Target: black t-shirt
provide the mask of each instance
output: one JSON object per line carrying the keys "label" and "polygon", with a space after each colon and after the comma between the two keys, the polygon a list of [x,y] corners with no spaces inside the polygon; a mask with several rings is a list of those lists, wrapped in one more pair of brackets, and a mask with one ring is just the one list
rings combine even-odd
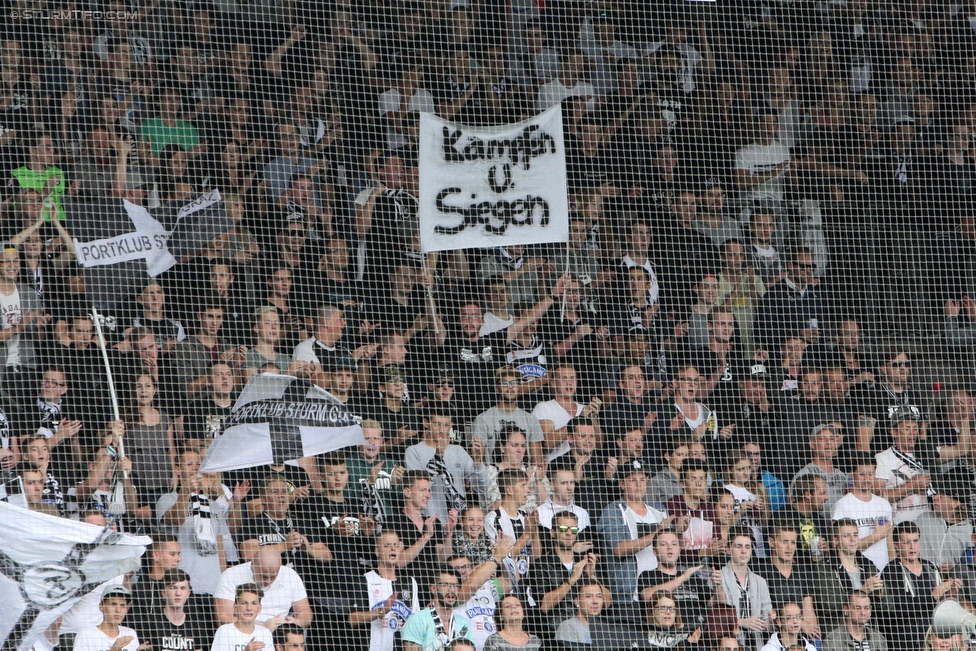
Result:
{"label": "black t-shirt", "polygon": [[359,518],[361,509],[358,501],[354,500],[335,502],[321,495],[310,498],[299,526],[300,531],[313,543],[324,543],[332,553],[334,559],[328,564],[329,572],[314,571],[307,573],[313,577],[311,589],[327,589],[331,586],[340,587],[347,584],[363,573],[363,567],[373,560],[375,540],[370,536],[362,534],[348,536],[340,534],[343,517]]}
{"label": "black t-shirt", "polygon": [[[46,436],[55,436],[62,421],[72,419],[73,414],[65,399],[55,404],[40,399],[29,398],[12,416],[12,433],[19,437],[32,437],[40,431]],[[67,440],[51,449],[50,471],[65,481],[68,486],[79,478],[79,469],[74,461],[69,442]]]}
{"label": "black t-shirt", "polygon": [[193,651],[199,649],[205,650],[211,645],[214,632],[203,616],[194,609],[185,608],[186,616],[183,624],[179,626],[173,625],[159,607],[152,612],[145,613],[137,619],[133,620],[134,627],[139,635],[140,643],[150,642],[154,651]]}
{"label": "black t-shirt", "polygon": [[[740,374],[737,363],[742,357],[740,348],[737,346],[728,351],[724,363],[714,351],[707,347],[692,349],[689,353],[702,377],[711,375],[716,369],[720,369],[718,382],[708,398],[711,407],[727,416],[731,406],[738,400],[738,383]],[[734,422],[727,418],[725,422]]]}
{"label": "black t-shirt", "polygon": [[[130,616],[133,622],[137,622],[155,612],[161,612],[164,605],[164,600],[161,591],[163,581],[152,579],[145,572],[134,585],[132,591],[132,602],[130,610]],[[133,626],[141,635],[144,635],[139,628]]]}
{"label": "black t-shirt", "polygon": [[281,544],[285,542],[289,533],[297,529],[296,520],[290,516],[280,519],[274,519],[264,513],[245,519],[236,535],[237,539],[236,543],[238,547],[248,540],[257,539],[259,546],[274,545]]}
{"label": "black t-shirt", "polygon": [[[441,565],[437,559],[437,545],[444,543],[445,533],[443,526],[439,521],[435,521],[434,534],[418,555],[407,567],[407,571],[418,578],[423,587],[430,583],[434,573]],[[423,533],[410,519],[401,512],[397,512],[391,516],[384,525],[384,529],[397,532],[400,537],[404,549],[411,547],[420,539]]]}
{"label": "black t-shirt", "polygon": [[224,419],[230,414],[233,402],[225,407],[216,404],[211,397],[194,400],[188,405],[184,419],[184,439],[201,439],[210,442],[222,431]]}
{"label": "black t-shirt", "polygon": [[603,151],[598,152],[594,155],[587,155],[579,151],[571,151],[567,167],[567,174],[570,188],[582,191],[595,189],[607,183],[615,184],[619,175],[614,164],[614,158]]}
{"label": "black t-shirt", "polygon": [[390,293],[384,292],[372,298],[369,310],[369,322],[377,323],[391,330],[399,332],[408,330],[413,324],[417,317],[423,315],[425,308],[423,295],[418,292],[414,292],[409,296],[407,306],[395,301]]}
{"label": "black t-shirt", "polygon": [[99,351],[93,343],[88,349],[68,348],[61,350],[61,363],[67,372],[70,385],[70,394],[77,403],[85,405],[84,413],[88,423],[99,428],[111,419],[110,400],[104,363]]}
{"label": "black t-shirt", "polygon": [[555,347],[575,333],[576,329],[584,325],[590,325],[593,332],[579,339],[562,357],[560,361],[571,364],[577,372],[578,384],[576,400],[582,403],[588,402],[599,391],[601,374],[605,368],[605,361],[600,353],[599,344],[596,332],[602,325],[593,313],[585,313],[581,310],[578,322],[572,322],[567,318],[561,318],[558,311],[548,316],[541,321],[538,328],[543,337]]}
{"label": "black t-shirt", "polygon": [[495,401],[495,385],[494,372],[500,366],[506,364],[506,355],[508,351],[507,336],[503,330],[479,338],[474,342],[470,342],[455,335],[448,338],[441,350],[441,359],[457,371],[455,376],[456,382],[455,396],[465,407],[465,413],[460,415],[460,420],[465,421],[488,409]]}
{"label": "black t-shirt", "polygon": [[826,544],[832,532],[832,527],[830,523],[822,513],[818,511],[808,516],[801,513],[792,505],[788,504],[780,513],[779,517],[785,521],[789,521],[798,532],[797,549],[797,554],[803,554],[804,560],[812,560],[812,554],[810,550],[811,543],[815,540],[821,553],[825,550]]}
{"label": "black t-shirt", "polygon": [[[712,592],[707,582],[696,573],[678,587],[671,591],[683,621],[692,625],[703,624],[706,612],[708,601],[711,597]],[[676,575],[666,574],[659,567],[639,575],[637,587],[638,594],[645,589],[663,584],[673,580],[683,572],[683,568],[679,567]]]}
{"label": "black t-shirt", "polygon": [[[531,562],[525,581],[536,603],[541,603],[546,594],[555,590],[572,576],[572,566],[567,568],[555,552],[550,552]],[[545,632],[548,627],[554,630],[563,620],[571,617],[576,613],[571,592],[552,607],[547,613],[535,612],[536,618],[534,624],[540,631]],[[581,555],[574,554],[574,563],[585,557]]]}
{"label": "black t-shirt", "polygon": [[650,396],[645,395],[642,400],[635,403],[626,397],[621,396],[608,408],[602,413],[600,421],[605,435],[605,450],[609,452],[615,451],[612,438],[634,429],[651,430],[645,427],[645,417],[652,412],[657,413],[658,409],[657,405]]}
{"label": "black t-shirt", "polygon": [[[380,400],[368,402],[365,407],[361,409],[355,404],[351,406],[352,411],[359,413],[364,417],[372,418],[381,423],[385,439],[390,445],[389,454],[400,463],[407,447],[419,442],[423,429],[422,417],[417,409],[409,405],[402,405],[399,411],[392,411]],[[401,429],[417,431],[417,436],[399,443],[398,436]]]}
{"label": "black t-shirt", "polygon": [[752,570],[765,579],[768,585],[771,600],[774,605],[792,602],[802,605],[803,598],[808,596],[813,597],[815,593],[813,576],[808,565],[804,563],[795,561],[793,565],[790,577],[786,577],[775,567],[770,558],[756,559]]}
{"label": "black t-shirt", "polygon": [[303,534],[314,542],[323,542],[328,545],[334,554],[342,554],[354,546],[350,542],[356,536],[345,536],[339,533],[344,517],[359,518],[361,509],[359,502],[355,500],[345,500],[341,502],[335,502],[322,495],[315,495],[309,499],[300,522],[299,527]]}
{"label": "black t-shirt", "polygon": [[185,338],[187,334],[181,323],[173,319],[165,317],[157,321],[147,319],[141,315],[132,319],[132,327],[143,326],[149,327],[155,335],[158,343],[162,346],[169,341],[178,342],[181,334]]}

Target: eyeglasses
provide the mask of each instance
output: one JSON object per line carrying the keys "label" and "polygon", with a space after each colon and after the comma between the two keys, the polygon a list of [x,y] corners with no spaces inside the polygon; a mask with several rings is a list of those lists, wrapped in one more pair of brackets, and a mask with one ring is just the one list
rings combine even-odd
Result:
{"label": "eyeglasses", "polygon": [[521,384],[521,381],[517,379],[511,379],[507,380],[499,380],[498,383],[499,386],[517,386]]}
{"label": "eyeglasses", "polygon": [[911,368],[911,362],[908,360],[894,360],[889,362],[889,366],[893,368],[900,368],[902,367],[907,368]]}
{"label": "eyeglasses", "polygon": [[42,379],[42,384],[49,386],[53,386],[62,387],[66,386],[66,383],[60,381],[44,378],[46,379]]}
{"label": "eyeglasses", "polygon": [[677,608],[674,606],[656,606],[655,610],[662,613],[673,613],[677,611]]}
{"label": "eyeglasses", "polygon": [[565,533],[570,532],[568,533],[576,534],[579,532],[579,528],[576,526],[559,525],[555,527],[559,533]]}

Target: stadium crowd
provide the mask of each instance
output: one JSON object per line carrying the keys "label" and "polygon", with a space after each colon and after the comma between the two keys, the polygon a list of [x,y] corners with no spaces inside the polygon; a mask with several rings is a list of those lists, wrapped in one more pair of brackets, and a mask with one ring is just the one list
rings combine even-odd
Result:
{"label": "stadium crowd", "polygon": [[[930,629],[933,610],[948,597],[975,611],[971,367],[932,396],[914,379],[915,343],[865,329],[846,292],[858,280],[834,276],[825,244],[797,226],[797,208],[843,202],[852,221],[876,204],[887,205],[891,231],[917,235],[948,228],[954,253],[942,268],[941,327],[928,341],[967,358],[976,340],[972,199],[976,129],[976,2],[731,0],[721,3],[423,1],[318,3],[289,0],[75,3],[6,1],[0,59],[0,156],[7,182],[0,192],[0,469],[8,501],[21,491],[28,509],[153,537],[141,570],[98,586],[49,629],[36,651],[300,651],[307,648],[382,651],[699,648],[726,651],[951,651],[967,642]],[[421,254],[417,232],[418,126],[422,111],[471,126],[519,122],[559,103],[563,106],[571,209],[569,243]],[[364,445],[286,464],[205,475],[200,464],[245,383],[258,373],[291,374],[327,390],[363,421]],[[103,207],[123,199],[152,211],[218,189],[230,228],[130,295],[101,301],[95,324],[87,272],[74,260],[73,232],[104,218]],[[116,419],[95,326],[103,328],[122,417]]]}

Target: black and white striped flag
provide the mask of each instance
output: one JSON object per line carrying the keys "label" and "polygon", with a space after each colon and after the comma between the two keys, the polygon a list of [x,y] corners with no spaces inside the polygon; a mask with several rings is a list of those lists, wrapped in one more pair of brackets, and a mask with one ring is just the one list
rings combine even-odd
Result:
{"label": "black and white striped flag", "polygon": [[106,308],[142,289],[148,276],[156,277],[233,227],[225,212],[223,200],[218,190],[212,190],[188,202],[171,202],[151,211],[121,199],[108,199],[92,202],[68,202],[65,206],[68,227],[74,240],[76,260],[85,270],[86,289],[98,305]]}
{"label": "black and white striped flag", "polygon": [[224,430],[213,441],[200,468],[200,472],[211,473],[273,464],[279,464],[352,446],[365,444],[359,416],[350,412],[346,406],[329,393],[306,380],[284,375],[258,374],[249,381],[223,424]]}

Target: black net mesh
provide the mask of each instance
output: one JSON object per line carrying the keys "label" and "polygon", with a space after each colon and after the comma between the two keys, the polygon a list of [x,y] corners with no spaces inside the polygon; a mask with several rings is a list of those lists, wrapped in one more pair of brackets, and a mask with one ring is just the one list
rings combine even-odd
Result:
{"label": "black net mesh", "polygon": [[1,651],[270,651],[613,650],[873,651],[962,650],[976,627],[972,421],[976,330],[976,3],[969,0],[748,0],[635,2],[630,0],[284,0],[3,0],[0,24],[0,615]]}

